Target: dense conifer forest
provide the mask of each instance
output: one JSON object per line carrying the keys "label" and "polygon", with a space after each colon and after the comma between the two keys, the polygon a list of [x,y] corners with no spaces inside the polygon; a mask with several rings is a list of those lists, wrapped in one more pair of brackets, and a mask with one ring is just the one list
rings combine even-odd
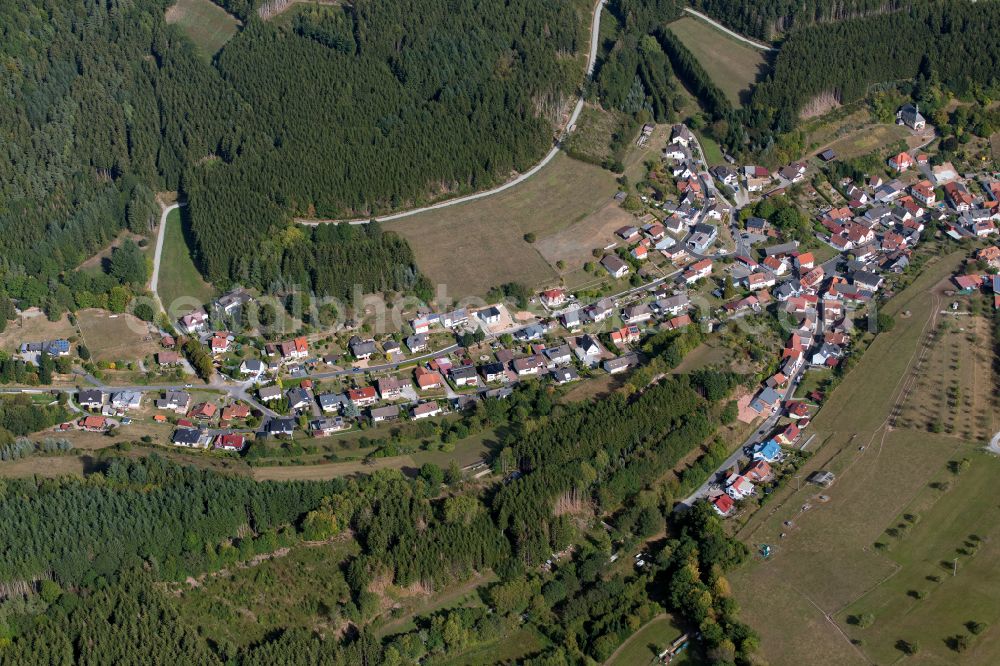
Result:
{"label": "dense conifer forest", "polygon": [[[229,3],[246,25],[210,63],[200,59],[178,29],[164,23],[164,0],[117,3],[36,1],[28,4],[2,0],[0,54],[6,73],[0,116],[5,135],[0,162],[0,251],[4,270],[47,280],[78,264],[126,227],[144,233],[156,220],[153,190],[179,190],[190,202],[189,224],[199,266],[213,282],[243,281],[266,289],[275,278],[301,280],[324,293],[339,293],[345,279],[372,288],[412,289],[419,281],[404,242],[380,234],[314,238],[288,230],[291,215],[365,216],[453,192],[481,188],[531,164],[551,145],[554,128],[581,79],[589,5],[579,0],[550,3],[420,0],[386,3],[363,0],[344,7],[321,7],[301,12],[290,25],[261,22],[249,3]],[[364,257],[327,275],[329,258]],[[373,270],[389,275],[378,284],[364,274]],[[258,257],[259,271],[246,262],[250,254]]]}

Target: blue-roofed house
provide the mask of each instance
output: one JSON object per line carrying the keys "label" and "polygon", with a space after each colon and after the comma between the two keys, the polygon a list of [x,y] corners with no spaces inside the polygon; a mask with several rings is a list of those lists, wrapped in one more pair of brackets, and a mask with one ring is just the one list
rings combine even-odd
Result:
{"label": "blue-roofed house", "polygon": [[753,460],[763,460],[767,462],[774,462],[780,459],[782,454],[780,445],[775,439],[771,439],[765,442],[759,443],[754,447],[753,456]]}

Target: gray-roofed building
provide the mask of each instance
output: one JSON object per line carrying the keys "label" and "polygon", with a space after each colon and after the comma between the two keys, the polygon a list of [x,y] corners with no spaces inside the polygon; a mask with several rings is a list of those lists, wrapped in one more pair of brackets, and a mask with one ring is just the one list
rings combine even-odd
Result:
{"label": "gray-roofed building", "polygon": [[295,420],[291,418],[272,418],[267,423],[265,427],[265,432],[271,436],[290,435],[294,432],[295,424]]}
{"label": "gray-roofed building", "polygon": [[321,410],[326,413],[336,413],[341,411],[344,405],[350,402],[349,398],[343,393],[328,393],[319,394],[318,400]]}
{"label": "gray-roofed building", "polygon": [[572,362],[572,354],[571,349],[567,343],[553,347],[544,349],[542,352],[552,365],[563,365]]}
{"label": "gray-roofed building", "polygon": [[280,399],[282,395],[282,390],[280,386],[273,385],[271,386],[261,387],[258,391],[258,397],[263,402],[268,402],[274,400]]}
{"label": "gray-roofed building", "polygon": [[630,352],[618,357],[603,361],[603,369],[610,374],[616,374],[624,371],[631,367],[637,366],[639,362],[639,358],[637,352]]}
{"label": "gray-roofed building", "polygon": [[77,403],[82,407],[86,409],[96,410],[101,408],[104,403],[105,396],[103,392],[97,389],[84,389],[79,392],[77,396]]}
{"label": "gray-roofed building", "polygon": [[370,409],[369,414],[372,422],[375,423],[391,420],[398,418],[400,411],[399,405],[389,405],[389,406],[374,408]]}
{"label": "gray-roofed building", "polygon": [[363,360],[369,359],[377,350],[374,340],[362,340],[357,336],[353,336],[349,341],[349,345],[352,354],[356,359]]}
{"label": "gray-roofed building", "polygon": [[424,351],[428,348],[428,336],[424,334],[415,334],[406,338],[405,341],[406,346],[410,351],[412,353],[418,353]]}
{"label": "gray-roofed building", "polygon": [[309,393],[300,387],[293,387],[287,391],[286,395],[290,409],[297,410],[307,407],[311,404]]}

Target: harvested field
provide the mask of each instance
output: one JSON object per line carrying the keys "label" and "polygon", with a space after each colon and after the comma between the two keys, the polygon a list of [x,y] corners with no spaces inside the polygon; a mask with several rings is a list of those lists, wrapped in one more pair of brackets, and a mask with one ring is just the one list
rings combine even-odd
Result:
{"label": "harvested field", "polygon": [[572,226],[536,242],[535,246],[544,258],[553,266],[560,260],[565,262],[566,268],[563,273],[579,268],[585,263],[597,261],[591,252],[596,248],[603,248],[610,244],[621,240],[614,237],[614,231],[624,226],[636,224],[636,217],[625,211],[615,201],[610,201],[601,208],[578,223]]}
{"label": "harvested field", "polygon": [[148,324],[130,314],[124,313],[115,315],[103,310],[88,309],[78,312],[78,324],[82,334],[82,341],[89,349],[94,360],[99,361],[131,360],[140,359],[159,350],[159,336],[150,333]]}
{"label": "harvested field", "polygon": [[555,280],[556,272],[540,253],[538,247],[524,241],[525,234],[532,233],[539,239],[555,234],[583,220],[610,200],[617,188],[613,174],[598,167],[574,160],[560,153],[550,164],[529,180],[494,196],[385,223],[385,228],[398,233],[409,241],[422,271],[437,285],[444,285],[449,296],[460,297],[485,294],[491,287],[516,280],[534,288]]}

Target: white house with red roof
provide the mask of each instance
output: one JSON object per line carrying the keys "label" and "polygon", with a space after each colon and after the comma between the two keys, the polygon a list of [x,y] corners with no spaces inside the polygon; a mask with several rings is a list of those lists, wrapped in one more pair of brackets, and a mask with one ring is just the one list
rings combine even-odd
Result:
{"label": "white house with red roof", "polygon": [[890,167],[898,173],[901,173],[913,167],[915,163],[912,157],[905,151],[889,158],[888,163]]}

